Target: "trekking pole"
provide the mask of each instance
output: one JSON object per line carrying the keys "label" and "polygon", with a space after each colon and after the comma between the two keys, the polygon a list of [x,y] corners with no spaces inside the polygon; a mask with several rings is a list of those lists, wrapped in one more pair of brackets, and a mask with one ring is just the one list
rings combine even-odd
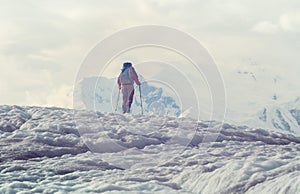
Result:
{"label": "trekking pole", "polygon": [[141,113],[143,116],[143,111],[142,98],[141,90],[141,86],[139,85],[140,101],[141,103]]}
{"label": "trekking pole", "polygon": [[118,105],[119,100],[120,92],[121,89],[119,88],[117,99],[116,107],[115,108],[115,113],[117,111]]}

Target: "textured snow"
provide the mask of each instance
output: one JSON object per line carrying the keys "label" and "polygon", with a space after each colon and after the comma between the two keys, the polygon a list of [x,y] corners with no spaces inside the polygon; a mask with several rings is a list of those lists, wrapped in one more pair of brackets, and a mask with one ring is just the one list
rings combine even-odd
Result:
{"label": "textured snow", "polygon": [[251,128],[212,121],[197,121],[187,118],[182,118],[115,114],[57,108],[25,107],[12,106],[0,106],[0,193],[149,193],[292,193],[300,193],[300,139],[292,135],[258,128]]}

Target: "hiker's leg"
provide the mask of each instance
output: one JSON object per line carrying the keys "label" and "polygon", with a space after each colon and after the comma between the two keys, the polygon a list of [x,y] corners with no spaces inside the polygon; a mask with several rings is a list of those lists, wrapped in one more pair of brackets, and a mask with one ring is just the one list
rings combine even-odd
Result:
{"label": "hiker's leg", "polygon": [[129,102],[128,107],[129,107],[128,112],[130,112],[131,107],[133,100],[134,93],[134,89],[132,86],[132,90],[129,96],[129,100],[128,104]]}
{"label": "hiker's leg", "polygon": [[133,85],[123,85],[123,103],[122,107],[123,109],[123,113],[129,113],[130,111],[130,106],[132,102],[132,98],[130,101],[130,98],[131,94],[134,89]]}
{"label": "hiker's leg", "polygon": [[126,113],[127,109],[126,106],[127,108],[127,100],[128,96],[127,98],[128,94],[127,96],[127,90],[125,85],[123,85],[122,88],[122,94],[123,98],[122,107],[123,113]]}

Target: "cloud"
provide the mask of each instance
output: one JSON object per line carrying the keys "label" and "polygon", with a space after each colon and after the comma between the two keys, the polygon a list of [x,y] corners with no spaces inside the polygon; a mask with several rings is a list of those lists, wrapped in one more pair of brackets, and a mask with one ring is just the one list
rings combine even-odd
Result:
{"label": "cloud", "polygon": [[269,34],[270,33],[274,33],[278,31],[279,29],[279,27],[275,24],[271,23],[273,22],[267,21],[262,21],[256,24],[255,25],[252,29],[252,30],[257,32]]}
{"label": "cloud", "polygon": [[[234,68],[234,64],[239,63],[241,58],[252,57],[278,70],[285,68],[287,71],[297,64],[299,45],[295,43],[298,37],[294,38],[293,33],[300,31],[299,12],[294,8],[298,6],[298,0],[292,0],[288,4],[283,0],[274,1],[270,0],[261,1],[257,0],[248,1],[194,0],[188,1],[178,0],[174,1],[170,0],[165,1],[155,0],[139,0],[115,1],[105,0],[101,1],[95,0],[86,1],[82,0],[66,1],[56,0],[30,1],[32,0],[16,1],[0,2],[0,65],[2,70],[0,74],[0,103],[19,104],[31,104],[47,105],[51,104],[65,106],[70,106],[65,97],[68,89],[73,83],[81,62],[90,50],[98,43],[106,37],[122,29],[140,25],[153,24],[170,26],[187,32],[192,35],[205,45],[213,53],[216,60],[221,62],[221,69],[225,72]],[[271,33],[278,37],[262,35]]]}
{"label": "cloud", "polygon": [[300,9],[298,12],[294,12],[282,14],[280,17],[280,21],[279,19],[280,26],[284,31],[289,32],[300,32]]}
{"label": "cloud", "polygon": [[277,32],[281,31],[284,32],[288,32],[295,33],[300,32],[300,11],[296,12],[292,12],[284,13],[280,15],[278,21],[275,23],[274,23],[270,21],[261,21],[257,23],[253,26],[252,30],[257,32],[264,33],[268,34]]}
{"label": "cloud", "polygon": [[58,87],[53,87],[51,90],[47,91],[41,91],[37,96],[35,92],[30,91],[26,91],[25,93],[24,100],[24,105],[28,104],[32,105],[41,106],[52,106],[61,107],[72,108],[73,100],[73,94],[72,96],[73,86],[71,85],[66,85],[64,84]]}

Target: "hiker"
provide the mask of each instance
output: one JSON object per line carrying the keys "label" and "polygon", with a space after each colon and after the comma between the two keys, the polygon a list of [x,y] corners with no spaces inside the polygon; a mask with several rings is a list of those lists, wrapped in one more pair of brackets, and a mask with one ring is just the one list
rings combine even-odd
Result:
{"label": "hiker", "polygon": [[141,84],[138,78],[137,74],[135,70],[130,62],[125,62],[123,65],[123,67],[120,74],[118,78],[118,83],[119,89],[122,89],[123,99],[122,110],[123,108],[123,113],[129,113],[130,111],[131,105],[133,101],[134,91],[134,82],[138,85],[140,85]]}

